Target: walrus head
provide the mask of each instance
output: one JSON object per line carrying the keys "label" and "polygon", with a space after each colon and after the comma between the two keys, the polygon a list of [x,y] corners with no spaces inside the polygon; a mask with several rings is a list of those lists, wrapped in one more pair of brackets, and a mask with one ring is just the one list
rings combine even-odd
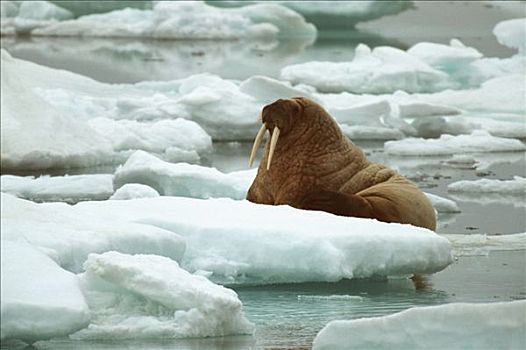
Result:
{"label": "walrus head", "polygon": [[271,133],[270,148],[267,165],[267,170],[269,170],[279,136],[289,133],[295,120],[302,114],[303,108],[297,97],[292,99],[280,99],[271,104],[264,107],[261,113],[261,120],[263,124],[258,132],[254,142],[249,161],[249,166],[252,166],[256,153],[267,130]]}
{"label": "walrus head", "polygon": [[262,125],[256,136],[253,146],[249,161],[249,166],[252,166],[257,151],[267,131],[271,134],[266,170],[270,169],[271,163],[279,138],[295,141],[295,135],[300,135],[308,130],[312,131],[328,124],[334,127],[335,123],[329,115],[325,113],[321,116],[320,113],[304,113],[305,109],[311,107],[315,106],[317,110],[325,112],[319,105],[312,101],[302,97],[296,97],[289,99],[280,99],[266,106],[262,109],[261,116]]}

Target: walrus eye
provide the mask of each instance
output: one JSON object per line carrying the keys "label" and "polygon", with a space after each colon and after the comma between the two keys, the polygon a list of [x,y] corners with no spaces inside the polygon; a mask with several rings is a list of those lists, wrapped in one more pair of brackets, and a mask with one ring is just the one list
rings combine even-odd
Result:
{"label": "walrus eye", "polygon": [[264,123],[258,132],[255,139],[249,160],[249,167],[251,167],[253,163],[258,149],[264,136],[266,131],[266,127]]}
{"label": "walrus eye", "polygon": [[272,159],[275,149],[280,133],[280,129],[276,126],[277,127],[274,127],[273,133],[270,142],[270,148],[268,158],[267,166],[267,170],[269,170],[271,163]]}

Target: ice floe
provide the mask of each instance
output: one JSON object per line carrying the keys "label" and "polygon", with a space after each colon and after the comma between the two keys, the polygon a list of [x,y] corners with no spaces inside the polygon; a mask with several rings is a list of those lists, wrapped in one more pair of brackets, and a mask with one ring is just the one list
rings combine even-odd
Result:
{"label": "ice floe", "polygon": [[60,202],[75,203],[84,200],[104,200],[109,198],[113,193],[113,175],[109,174],[95,174],[89,175],[55,176],[25,177],[9,175],[2,175],[0,180],[1,182],[1,191],[22,198],[31,200],[37,202]]}
{"label": "ice floe", "polygon": [[1,35],[15,35],[17,32],[24,33],[30,32],[37,28],[53,24],[59,21],[73,19],[73,14],[69,11],[48,1],[1,1]]}
{"label": "ice floe", "polygon": [[252,334],[253,326],[243,315],[241,302],[234,291],[210,282],[206,277],[191,274],[180,267],[178,263],[168,258],[154,255],[129,255],[116,252],[107,252],[99,255],[95,254],[90,255],[84,265],[85,271],[80,278],[87,302],[90,308],[91,318],[90,326],[70,336],[75,339],[146,339],[222,336],[237,334]]}
{"label": "ice floe", "polygon": [[507,302],[471,304],[467,303],[455,303],[437,306],[421,307],[416,307],[391,315],[379,317],[350,320],[332,321],[319,332],[313,343],[313,349],[318,350],[344,348],[349,349],[380,348],[443,348],[454,349],[477,348],[499,348],[520,349],[526,347],[526,339],[523,332],[526,325],[526,300]]}
{"label": "ice floe", "polygon": [[136,253],[153,254],[165,256],[177,261],[181,259],[185,249],[185,241],[179,234],[156,227],[108,218],[108,220],[84,213],[76,213],[75,206],[71,206],[64,203],[52,203],[38,204],[5,194],[1,196],[1,227],[2,245],[7,241],[22,241],[27,242],[36,247],[47,255],[63,268],[75,272],[81,272],[84,261],[90,253],[100,253],[111,250],[132,254]]}
{"label": "ice floe", "polygon": [[526,45],[525,41],[526,33],[526,18],[518,18],[515,19],[503,21],[497,24],[494,29],[493,32],[500,44],[513,48],[519,49],[519,54],[526,55]]}
{"label": "ice floe", "polygon": [[428,193],[424,193],[431,202],[436,211],[440,213],[459,213],[460,211],[459,207],[458,207],[457,203],[452,200],[433,194]]}
{"label": "ice floe", "polygon": [[183,163],[174,164],[166,162],[152,155],[142,151],[136,151],[123,166],[119,167],[115,173],[114,182],[117,188],[123,185],[133,183],[139,183],[150,186],[162,195],[171,196],[180,196],[197,198],[228,197],[236,199],[244,199],[251,183],[256,174],[256,169],[225,174],[214,168],[205,167]]}
{"label": "ice floe", "polygon": [[409,54],[402,50],[392,47],[377,47],[372,50],[365,44],[361,44],[356,48],[354,59],[350,62],[310,62],[283,67],[280,77],[295,84],[303,83],[316,87],[319,92],[339,92],[346,91],[356,93],[390,93],[400,89],[409,92],[428,92],[439,91],[449,87],[448,75],[433,68],[418,58]]}
{"label": "ice floe", "polygon": [[1,274],[2,278],[1,301],[1,339],[19,339],[28,343],[44,339],[65,336],[87,326],[90,320],[90,314],[76,275],[62,269],[49,257],[38,249],[23,241],[6,241],[2,239],[1,246]]}
{"label": "ice floe", "polygon": [[81,202],[72,209],[80,213],[88,213],[116,220],[132,220],[138,223],[153,225],[176,232],[186,239],[186,250],[180,265],[191,272],[207,271],[212,281],[229,284],[260,284],[315,281],[336,281],[343,278],[368,277],[375,275],[401,275],[419,272],[431,272],[440,270],[451,262],[449,242],[430,231],[408,225],[388,224],[373,220],[335,216],[321,212],[309,212],[285,206],[264,206],[225,198],[204,200],[178,197],[157,197],[159,198],[124,201]]}
{"label": "ice floe", "polygon": [[442,135],[437,139],[409,138],[396,141],[389,141],[384,144],[384,151],[388,154],[411,156],[418,156],[441,155],[466,153],[489,152],[518,151],[522,151],[526,150],[526,146],[519,140],[491,136],[487,131],[481,130],[475,130],[469,135],[461,135],[457,136],[447,135]]}
{"label": "ice floe", "polygon": [[512,180],[485,179],[473,180],[465,180],[454,182],[448,185],[448,191],[453,192],[468,192],[480,194],[481,193],[492,193],[526,195],[526,178],[519,176],[514,176]]}
{"label": "ice floe", "polygon": [[456,257],[463,256],[486,256],[493,251],[522,251],[526,250],[526,233],[519,233],[515,234],[496,235],[482,234],[472,234],[468,235],[454,234],[441,235],[445,237],[451,242],[453,253]]}
{"label": "ice floe", "polygon": [[[87,15],[74,19],[59,18],[64,20],[51,22],[47,20],[49,16],[35,26],[29,27],[24,22],[20,23],[21,11],[13,17],[3,18],[2,34],[26,33],[43,36],[70,36],[133,37],[167,39],[237,39],[291,37],[301,36],[314,38],[316,34],[316,28],[295,11],[276,4],[258,4],[235,9],[223,9],[211,6],[202,1],[182,2],[159,1],[154,3],[152,9],[127,8],[104,13]],[[56,6],[46,2],[46,6]],[[58,8],[67,13],[71,12]]]}
{"label": "ice floe", "polygon": [[160,195],[156,190],[149,186],[143,184],[135,183],[128,183],[119,188],[115,192],[109,199],[114,200],[125,200],[141,198],[150,198],[159,197]]}
{"label": "ice floe", "polygon": [[[214,168],[205,167],[183,163],[174,164],[166,162],[152,155],[142,151],[136,151],[123,166],[119,167],[115,173],[114,180],[115,187],[119,188],[114,196],[115,198],[119,191],[125,187],[131,185],[143,184],[165,196],[179,196],[204,199],[224,197],[235,199],[244,199],[257,173],[257,169],[242,170],[229,173],[223,173]],[[435,195],[426,193],[438,213],[455,213],[460,211],[457,205],[454,201]]]}
{"label": "ice floe", "polygon": [[302,2],[298,1],[208,1],[211,5],[228,6],[235,6],[244,5],[248,3],[256,3],[260,2],[269,3],[276,3],[294,10],[305,16],[308,21],[314,23],[318,29],[350,28],[359,22],[367,21],[401,12],[411,7],[412,1],[397,1],[393,2],[375,1],[344,2],[338,1],[306,1]]}

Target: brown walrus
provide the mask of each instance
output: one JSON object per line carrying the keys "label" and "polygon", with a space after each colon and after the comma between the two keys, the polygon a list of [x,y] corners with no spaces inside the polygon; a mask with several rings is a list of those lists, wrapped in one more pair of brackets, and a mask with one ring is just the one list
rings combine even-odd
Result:
{"label": "brown walrus", "polygon": [[264,107],[261,115],[263,124],[256,137],[249,163],[252,164],[257,150],[267,130],[272,133],[256,176],[247,194],[247,200],[256,203],[275,205],[285,204],[302,209],[326,211],[337,215],[379,219],[381,221],[409,224],[435,230],[436,226],[436,218],[434,210],[430,202],[414,183],[384,165],[367,160],[362,150],[344,136],[334,119],[318,104],[306,98],[298,97],[290,99],[281,99]]}

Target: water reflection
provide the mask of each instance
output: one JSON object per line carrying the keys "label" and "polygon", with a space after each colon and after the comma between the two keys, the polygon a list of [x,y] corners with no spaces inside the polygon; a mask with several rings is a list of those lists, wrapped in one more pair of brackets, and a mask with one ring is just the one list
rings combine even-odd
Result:
{"label": "water reflection", "polygon": [[337,34],[323,35],[314,42],[312,38],[298,38],[286,40],[218,40],[162,40],[126,38],[94,38],[42,37],[2,37],[0,45],[15,57],[31,61],[54,68],[69,70],[106,83],[132,83],[142,81],[158,80],[162,81],[185,78],[193,74],[207,72],[219,75],[224,78],[243,80],[254,75],[264,75],[278,78],[281,68],[287,65],[314,60],[325,61],[350,61],[354,55],[354,48],[360,43],[365,43],[371,46],[386,45],[401,46],[398,42],[377,36],[355,31],[344,31]]}

